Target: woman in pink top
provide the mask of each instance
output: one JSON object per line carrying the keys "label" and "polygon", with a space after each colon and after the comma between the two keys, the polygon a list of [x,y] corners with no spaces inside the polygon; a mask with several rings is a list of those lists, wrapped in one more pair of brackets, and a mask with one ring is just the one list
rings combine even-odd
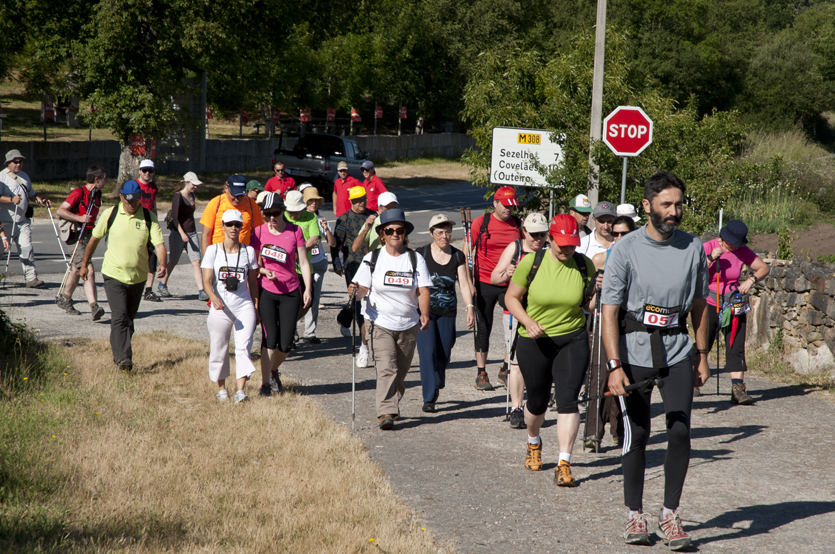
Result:
{"label": "woman in pink top", "polygon": [[[283,214],[285,208],[283,199],[279,193],[270,193],[264,199],[261,209],[265,223],[254,230],[250,244],[256,252],[259,268],[259,308],[262,330],[261,366],[262,380],[259,396],[270,397],[272,391],[278,392],[282,390],[278,369],[291,350],[299,309],[311,305],[311,275],[302,229],[284,219]],[[299,278],[295,268],[298,263],[306,291],[301,294]]]}
{"label": "woman in pink top", "polygon": [[[738,290],[740,294],[746,295],[754,284],[768,276],[770,269],[747,245],[747,226],[739,220],[732,220],[720,230],[720,238],[709,241],[703,244],[709,267],[709,283],[710,293],[708,299],[709,331],[709,341],[708,348],[712,349],[714,342],[717,338],[717,328],[719,324],[719,315],[717,311],[717,267],[719,272],[719,309]],[[735,404],[750,405],[755,401],[747,392],[743,377],[746,370],[745,354],[746,314],[734,315],[735,323],[723,329],[726,347],[726,367],[732,379],[732,393],[731,402]],[[743,266],[749,266],[754,274],[743,282],[739,281]]]}

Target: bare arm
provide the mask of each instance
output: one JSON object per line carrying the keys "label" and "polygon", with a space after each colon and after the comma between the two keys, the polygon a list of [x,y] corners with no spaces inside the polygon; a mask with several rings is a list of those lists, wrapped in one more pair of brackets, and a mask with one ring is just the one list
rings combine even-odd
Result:
{"label": "bare arm", "polygon": [[86,280],[87,274],[88,266],[100,240],[101,239],[91,236],[86,247],[83,260],[81,266],[80,271],[80,275],[83,280]]}
{"label": "bare arm", "polygon": [[318,242],[321,236],[317,235],[313,235],[308,239],[306,240],[305,245],[306,248],[309,249],[313,248]]}
{"label": "bare arm", "polygon": [[154,246],[155,250],[159,263],[158,262],[157,277],[161,279],[164,277],[167,272],[167,253],[164,242]]}
{"label": "bare arm", "polygon": [[502,253],[500,259],[491,274],[490,280],[492,285],[497,286],[503,285],[509,281],[516,269],[516,265],[511,263],[516,247],[515,242],[511,242]]}
{"label": "bare arm", "polygon": [[426,331],[429,325],[430,303],[430,295],[429,288],[425,287],[418,287],[418,299],[420,314],[420,330]]}
{"label": "bare arm", "polygon": [[[758,257],[751,263],[751,268],[754,272],[757,281],[763,280],[770,272],[770,267]],[[753,285],[755,284],[754,279],[750,278],[739,285],[739,292],[742,294],[747,294]]]}
{"label": "bare arm", "polygon": [[211,243],[212,229],[206,226],[203,226],[201,234],[201,259],[205,254],[206,250]]}
{"label": "bare arm", "polygon": [[301,271],[302,278],[305,285],[305,291],[303,297],[303,308],[308,307],[312,301],[312,282],[310,266],[307,256],[307,250],[303,247],[297,247],[297,257]]}
{"label": "bare arm", "polygon": [[[619,347],[618,312],[621,306],[603,304],[601,307],[601,326],[603,342],[608,359],[611,360],[615,359],[620,360]],[[609,382],[609,388],[613,395],[620,396],[626,394],[623,388],[631,384],[622,367],[614,370],[610,371]]]}
{"label": "bare arm", "polygon": [[474,327],[474,307],[472,286],[469,277],[469,273],[466,262],[458,266],[457,275],[462,297],[464,299],[466,307],[467,325],[468,329]]}
{"label": "bare arm", "polygon": [[708,352],[707,348],[708,342],[708,305],[705,299],[693,299],[692,315],[695,334],[695,339],[696,347],[699,353],[699,361],[697,367],[694,367],[694,383],[697,387],[702,385],[709,379],[710,375],[708,364]]}
{"label": "bare arm", "polygon": [[63,202],[56,211],[56,215],[60,218],[70,221],[73,221],[79,223],[87,223],[91,217],[87,215],[78,215],[74,214],[69,211],[72,206],[67,202]]}

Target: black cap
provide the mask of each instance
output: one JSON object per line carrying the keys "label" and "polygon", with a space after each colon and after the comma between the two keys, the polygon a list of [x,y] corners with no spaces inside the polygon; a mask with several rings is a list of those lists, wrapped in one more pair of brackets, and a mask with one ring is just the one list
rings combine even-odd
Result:
{"label": "black cap", "polygon": [[747,236],[748,230],[747,226],[742,221],[736,220],[730,220],[720,231],[720,236],[724,242],[735,247],[740,247],[748,244]]}

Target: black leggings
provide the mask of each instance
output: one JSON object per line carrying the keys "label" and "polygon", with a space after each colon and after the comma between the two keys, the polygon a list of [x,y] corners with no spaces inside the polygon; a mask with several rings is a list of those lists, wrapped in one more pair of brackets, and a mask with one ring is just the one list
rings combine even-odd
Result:
{"label": "black leggings", "polygon": [[284,294],[277,294],[261,289],[259,300],[259,311],[262,323],[262,346],[270,350],[278,349],[284,353],[290,352],[294,337],[297,318],[301,304],[301,296],[300,289],[298,288],[291,292]]}
{"label": "black leggings", "polygon": [[476,335],[476,352],[488,352],[491,332],[493,323],[493,315],[494,309],[497,303],[503,308],[505,307],[504,297],[507,287],[500,287],[491,285],[487,283],[477,281],[474,283],[477,294],[475,305],[477,322]]}
{"label": "black leggings", "polygon": [[[664,387],[660,389],[666,416],[667,444],[665,463],[665,484],[664,507],[673,510],[678,508],[690,459],[690,428],[693,393],[693,374],[691,358],[687,357],[670,367],[658,369],[623,364],[623,368],[631,383],[658,376],[664,379]],[[622,466],[624,478],[624,493],[625,505],[631,510],[642,510],[642,501],[646,460],[645,452],[650,433],[652,388],[641,391],[633,391],[628,397],[619,397],[624,420],[624,432]]]}
{"label": "black leggings", "polygon": [[537,416],[546,413],[550,397],[551,384],[555,383],[555,397],[559,413],[578,413],[578,405],[563,407],[567,404],[576,401],[585,378],[590,356],[588,332],[584,327],[575,332],[555,337],[543,337],[535,339],[519,336],[517,343],[517,357],[527,392],[527,410],[533,415]]}
{"label": "black leggings", "polygon": [[[738,321],[738,329],[734,339],[733,347],[729,341],[730,337],[731,325],[722,329],[725,346],[725,357],[726,361],[724,365],[727,372],[743,372],[747,371],[747,367],[745,359],[745,338],[747,327],[747,313],[737,317]],[[712,351],[716,338],[716,332],[718,324],[718,317],[715,306],[708,305],[708,318],[709,322],[708,337],[708,349]]]}

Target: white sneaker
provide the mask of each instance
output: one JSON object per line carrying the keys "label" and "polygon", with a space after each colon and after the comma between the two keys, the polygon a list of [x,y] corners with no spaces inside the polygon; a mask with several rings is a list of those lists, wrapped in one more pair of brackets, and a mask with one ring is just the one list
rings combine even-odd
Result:
{"label": "white sneaker", "polygon": [[340,326],[340,330],[343,337],[349,338],[351,337],[351,333],[350,329],[346,327]]}
{"label": "white sneaker", "polygon": [[222,402],[228,400],[228,393],[226,389],[221,389],[217,394],[216,396],[218,401]]}
{"label": "white sneaker", "polygon": [[359,350],[357,357],[357,367],[364,368],[368,366],[368,361],[369,351],[367,345],[362,345]]}
{"label": "white sneaker", "polygon": [[241,390],[237,391],[234,397],[235,404],[239,403],[244,402],[249,400],[249,398],[245,392],[246,391]]}

